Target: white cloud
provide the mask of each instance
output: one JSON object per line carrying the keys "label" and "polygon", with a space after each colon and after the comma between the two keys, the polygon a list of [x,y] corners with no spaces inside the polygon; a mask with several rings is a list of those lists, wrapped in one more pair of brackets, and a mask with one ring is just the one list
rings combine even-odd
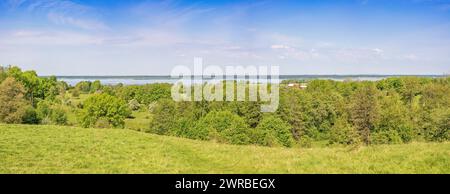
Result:
{"label": "white cloud", "polygon": [[289,49],[290,47],[286,45],[271,45],[271,48],[274,49]]}
{"label": "white cloud", "polygon": [[66,16],[62,14],[50,12],[47,16],[50,21],[56,24],[63,25],[70,25],[81,28],[87,30],[103,30],[108,29],[106,25],[100,21],[83,19],[70,17],[71,16]]}
{"label": "white cloud", "polygon": [[70,0],[8,0],[9,9],[15,9],[19,7],[22,8],[21,11],[36,14],[36,18],[41,16],[46,17],[51,22],[58,25],[65,25],[79,28],[87,30],[102,30],[107,29],[107,25],[105,24],[99,19],[101,15],[94,8],[80,4]]}
{"label": "white cloud", "polygon": [[385,51],[384,50],[377,48],[371,50],[373,51],[377,54],[381,54]]}
{"label": "white cloud", "polygon": [[97,36],[81,33],[66,31],[60,31],[38,30],[18,30],[14,31],[9,31],[0,33],[0,44],[7,46],[38,46],[61,45],[94,45],[103,44],[105,37]]}

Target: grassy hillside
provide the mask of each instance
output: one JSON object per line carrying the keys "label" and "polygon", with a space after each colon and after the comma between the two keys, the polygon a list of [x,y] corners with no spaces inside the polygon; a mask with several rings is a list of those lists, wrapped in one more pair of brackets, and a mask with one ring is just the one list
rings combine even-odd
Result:
{"label": "grassy hillside", "polygon": [[0,125],[0,173],[450,173],[450,143],[414,143],[402,145],[392,145],[365,147],[356,149],[344,148],[274,148],[251,146],[235,146],[163,136],[152,135],[124,129],[88,129],[69,127],[51,126]]}

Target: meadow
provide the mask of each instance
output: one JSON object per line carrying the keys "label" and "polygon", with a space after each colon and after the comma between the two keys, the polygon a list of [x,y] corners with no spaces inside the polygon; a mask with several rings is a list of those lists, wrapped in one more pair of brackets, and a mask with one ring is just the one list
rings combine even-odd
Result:
{"label": "meadow", "polygon": [[211,141],[200,141],[168,136],[164,136],[123,129],[104,129],[43,125],[14,125],[0,124],[0,173],[446,173],[450,173],[450,142],[432,143],[422,143],[414,142],[406,144],[392,145],[378,145],[354,147],[350,146],[302,148],[266,147],[251,145],[232,145],[216,143]]}

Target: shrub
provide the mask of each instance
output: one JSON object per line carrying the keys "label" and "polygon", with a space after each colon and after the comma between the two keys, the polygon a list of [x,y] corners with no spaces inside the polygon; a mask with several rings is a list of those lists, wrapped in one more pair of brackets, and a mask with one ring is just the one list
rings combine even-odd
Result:
{"label": "shrub", "polygon": [[86,127],[94,126],[100,118],[106,119],[111,126],[116,127],[124,127],[124,119],[130,115],[131,113],[126,103],[122,100],[108,94],[94,94],[94,95],[85,100],[83,104],[83,108],[80,115],[81,119],[81,126]]}
{"label": "shrub", "polygon": [[[194,126],[195,125],[195,121],[189,118],[182,117],[176,119],[174,127],[173,127],[170,129],[169,134],[174,136],[187,138],[194,139],[200,139],[205,135],[200,135],[196,133],[193,133],[193,130],[191,130]],[[207,137],[207,132],[206,135]]]}
{"label": "shrub", "polygon": [[103,118],[99,118],[96,122],[94,126],[96,128],[110,128],[111,126],[108,120],[109,119]]}
{"label": "shrub", "polygon": [[133,99],[129,101],[128,106],[130,109],[134,111],[139,110],[140,106],[139,102],[137,100]]}
{"label": "shrub", "polygon": [[380,115],[376,124],[375,131],[384,131],[395,130],[403,142],[408,142],[412,140],[414,135],[412,131],[413,129],[413,125],[410,118],[408,113],[408,109],[401,100],[401,96],[394,92],[390,90],[386,95],[382,96],[382,100],[380,102],[381,107],[380,111]]}
{"label": "shrub", "polygon": [[195,127],[190,131],[191,137],[195,137],[198,139],[212,139],[216,140],[220,142],[224,142],[234,144],[250,144],[250,131],[244,119],[235,114],[228,111],[212,111],[198,121]]}
{"label": "shrub", "polygon": [[65,111],[61,108],[54,108],[52,112],[50,119],[51,117],[52,122],[59,125],[63,125],[67,124],[67,115]]}
{"label": "shrub", "polygon": [[330,133],[329,142],[331,144],[342,144],[347,145],[358,144],[360,141],[360,136],[359,136],[357,131],[354,127],[349,124],[345,118],[339,118],[336,122],[331,129]]}
{"label": "shrub", "polygon": [[281,119],[273,116],[265,116],[261,121],[255,129],[256,136],[255,143],[267,146],[280,145],[288,147],[291,147],[294,141],[292,135],[290,131],[292,127],[287,123]]}
{"label": "shrub", "polygon": [[431,114],[431,121],[428,122],[425,129],[425,134],[427,139],[431,141],[446,141],[450,140],[450,108],[441,108],[439,109],[435,109]]}
{"label": "shrub", "polygon": [[82,82],[78,82],[75,86],[75,89],[73,90],[77,90],[83,93],[89,93],[91,89],[91,82],[89,81],[80,81]]}
{"label": "shrub", "polygon": [[393,130],[390,130],[386,131],[380,131],[372,133],[371,138],[371,143],[374,144],[397,144],[402,143],[402,139],[401,138],[397,131]]}
{"label": "shrub", "polygon": [[163,99],[159,101],[158,102],[152,111],[153,117],[153,119],[150,125],[150,129],[152,133],[160,134],[161,135],[166,134],[175,126],[176,116],[175,118],[176,110],[175,103],[173,100],[169,99]]}
{"label": "shrub", "polygon": [[312,141],[314,140],[310,137],[306,135],[304,135],[300,137],[298,141],[300,146],[303,147],[308,148],[312,146]]}
{"label": "shrub", "polygon": [[22,118],[22,123],[27,124],[38,124],[42,121],[41,120],[38,115],[36,111],[32,106],[28,106],[26,109],[25,113]]}
{"label": "shrub", "polygon": [[44,101],[40,101],[37,105],[37,114],[40,120],[42,120],[44,124],[52,124],[63,125],[67,124],[67,116],[66,111],[60,107],[61,106],[53,102],[46,100],[42,100]]}

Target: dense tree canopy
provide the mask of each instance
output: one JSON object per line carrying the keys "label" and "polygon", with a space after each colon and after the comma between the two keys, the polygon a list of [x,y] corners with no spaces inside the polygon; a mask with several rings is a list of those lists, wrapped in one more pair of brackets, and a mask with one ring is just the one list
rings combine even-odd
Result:
{"label": "dense tree canopy", "polygon": [[[270,146],[307,146],[315,142],[325,142],[329,145],[336,144],[350,145],[363,143],[367,145],[378,144],[407,143],[413,141],[448,141],[450,137],[450,77],[433,78],[419,77],[394,77],[382,79],[378,81],[368,81],[296,80],[284,81],[280,86],[280,100],[278,110],[273,113],[261,113],[261,101],[211,101],[204,100],[196,101],[176,102],[171,99],[171,84],[163,83],[139,85],[103,85],[98,81],[82,81],[71,88],[67,83],[59,81],[54,77],[39,77],[35,71],[23,71],[16,66],[0,67],[0,122],[9,123],[76,125],[87,127],[124,127],[125,120],[132,120],[135,114],[146,116],[140,127],[142,131],[164,135],[170,135],[194,139],[211,140],[234,144],[256,144]],[[297,83],[306,84],[308,88],[292,87],[286,83]]]}

